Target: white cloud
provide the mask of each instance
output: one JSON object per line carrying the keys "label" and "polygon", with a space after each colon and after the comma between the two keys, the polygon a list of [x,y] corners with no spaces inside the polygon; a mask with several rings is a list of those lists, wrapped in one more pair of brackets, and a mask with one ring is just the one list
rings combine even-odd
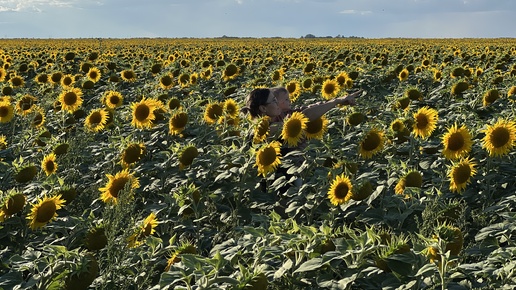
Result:
{"label": "white cloud", "polygon": [[373,12],[371,11],[367,11],[351,10],[343,10],[338,13],[345,14],[354,14],[363,15],[370,14]]}

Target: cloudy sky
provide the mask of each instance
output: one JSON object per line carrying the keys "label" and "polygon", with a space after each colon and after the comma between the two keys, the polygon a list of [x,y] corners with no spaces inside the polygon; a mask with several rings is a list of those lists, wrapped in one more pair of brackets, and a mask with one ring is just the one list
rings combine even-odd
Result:
{"label": "cloudy sky", "polygon": [[289,37],[298,38],[307,34],[319,36],[356,36],[368,38],[402,37],[415,38],[469,38],[516,37],[516,1],[512,0],[0,0],[0,38],[77,38],[184,37],[198,38],[227,36],[246,37]]}

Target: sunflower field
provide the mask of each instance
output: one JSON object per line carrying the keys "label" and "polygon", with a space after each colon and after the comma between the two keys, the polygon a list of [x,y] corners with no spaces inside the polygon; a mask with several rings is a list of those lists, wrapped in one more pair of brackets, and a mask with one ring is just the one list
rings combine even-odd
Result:
{"label": "sunflower field", "polygon": [[[516,41],[507,39],[242,39],[0,39],[0,289],[514,289],[516,278]],[[299,112],[286,119],[278,135],[271,132],[269,119],[252,120],[242,112],[250,90],[263,87],[286,87],[294,108],[328,100],[362,89],[355,106],[338,106],[313,122]],[[288,154],[281,154],[281,147],[293,147]]]}

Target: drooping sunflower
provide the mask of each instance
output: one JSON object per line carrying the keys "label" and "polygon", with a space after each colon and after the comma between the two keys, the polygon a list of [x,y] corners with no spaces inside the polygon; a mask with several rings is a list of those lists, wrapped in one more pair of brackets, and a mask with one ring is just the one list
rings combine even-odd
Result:
{"label": "drooping sunflower", "polygon": [[227,81],[235,79],[239,74],[239,68],[234,64],[230,64],[228,65],[227,65],[222,74],[222,77],[223,81],[227,82]]}
{"label": "drooping sunflower", "polygon": [[124,168],[127,168],[139,161],[145,154],[146,148],[144,144],[142,143],[131,143],[124,149],[121,155],[121,159],[120,162]]}
{"label": "drooping sunflower", "polygon": [[466,156],[471,151],[472,143],[472,136],[467,127],[463,125],[459,128],[456,123],[449,128],[447,132],[443,135],[442,139],[442,143],[444,147],[442,152],[446,159],[457,159],[461,157]]}
{"label": "drooping sunflower", "polygon": [[390,123],[390,127],[389,127],[392,132],[401,132],[404,128],[405,130],[405,125],[403,121],[404,120],[399,119],[395,119]]}
{"label": "drooping sunflower", "polygon": [[346,123],[352,126],[357,126],[362,123],[365,119],[365,115],[363,113],[359,112],[354,112],[349,115],[348,115],[346,119]]}
{"label": "drooping sunflower", "polygon": [[261,118],[260,118],[257,124],[254,129],[253,138],[253,143],[256,144],[260,143],[266,140],[267,137],[269,133],[270,123],[270,118],[269,116],[265,116]]}
{"label": "drooping sunflower", "polygon": [[236,118],[238,115],[240,111],[239,105],[238,104],[234,99],[230,98],[228,99],[226,99],[223,104],[223,109],[224,113],[228,115],[232,118]]}
{"label": "drooping sunflower", "polygon": [[400,195],[404,193],[405,188],[409,187],[420,188],[421,188],[423,182],[422,175],[419,171],[415,170],[409,170],[404,176],[399,179],[395,187],[395,193]]}
{"label": "drooping sunflower", "polygon": [[56,155],[52,152],[44,157],[42,161],[41,166],[42,170],[45,172],[46,176],[48,176],[57,172],[58,164],[57,166],[56,159]]}
{"label": "drooping sunflower", "polygon": [[83,94],[81,89],[77,88],[73,88],[69,89],[63,90],[61,94],[59,95],[58,100],[60,102],[61,106],[61,110],[65,110],[71,113],[72,113],[76,110],[82,105],[83,101],[82,96]]}
{"label": "drooping sunflower", "polygon": [[129,248],[133,248],[138,246],[142,244],[144,239],[149,236],[150,236],[155,233],[155,228],[157,227],[158,223],[155,213],[151,212],[145,219],[135,233],[128,237],[128,246]]}
{"label": "drooping sunflower", "polygon": [[35,105],[33,110],[32,125],[33,126],[38,129],[43,127],[44,123],[45,125],[46,118],[44,110],[39,106]]}
{"label": "drooping sunflower", "polygon": [[323,82],[321,92],[323,97],[327,100],[334,99],[340,90],[340,87],[337,81],[332,79],[328,79]]}
{"label": "drooping sunflower", "polygon": [[151,99],[147,99],[144,97],[138,102],[133,102],[131,105],[132,114],[133,118],[131,123],[134,127],[142,129],[151,128],[156,117],[154,113],[156,107],[156,103]]}
{"label": "drooping sunflower", "polygon": [[181,133],[185,128],[188,122],[188,117],[187,113],[182,111],[178,111],[171,116],[169,122],[169,134],[172,135],[177,135]]}
{"label": "drooping sunflower", "polygon": [[516,144],[516,122],[509,120],[500,119],[493,125],[488,125],[486,129],[480,131],[486,134],[482,141],[482,147],[488,151],[490,156],[495,157],[499,157],[508,154],[513,148]]}
{"label": "drooping sunflower", "polygon": [[365,136],[359,145],[359,153],[362,158],[367,159],[372,158],[376,154],[381,151],[384,147],[385,139],[384,132],[376,128],[371,128],[365,135]]}
{"label": "drooping sunflower", "polygon": [[50,82],[54,85],[56,85],[60,83],[62,76],[63,78],[63,73],[58,71],[53,73],[50,76]]}
{"label": "drooping sunflower", "polygon": [[224,110],[223,105],[218,102],[211,102],[206,106],[204,114],[204,119],[206,123],[211,125],[212,124],[216,123],[219,118],[223,115]]}
{"label": "drooping sunflower", "polygon": [[42,227],[57,217],[57,212],[62,206],[65,201],[61,199],[61,195],[57,195],[52,197],[45,196],[39,199],[37,203],[32,205],[31,211],[27,218],[30,222],[29,224],[30,228],[34,230]]}
{"label": "drooping sunflower", "polygon": [[167,90],[172,88],[174,85],[173,75],[169,73],[165,73],[167,74],[162,75],[159,80],[159,85],[163,90]]}
{"label": "drooping sunflower", "polygon": [[169,99],[167,103],[167,107],[169,111],[174,111],[174,110],[182,108],[181,102],[178,98],[174,97],[170,99]]}
{"label": "drooping sunflower", "polygon": [[416,137],[420,137],[425,139],[431,135],[434,130],[435,130],[438,118],[438,112],[434,109],[426,106],[421,108],[413,115],[414,119],[413,129],[413,133]]}
{"label": "drooping sunflower", "polygon": [[85,122],[85,127],[90,131],[94,132],[98,132],[104,129],[108,119],[108,111],[102,108],[98,109],[96,109],[92,110],[88,116],[85,119],[84,124]]}
{"label": "drooping sunflower", "polygon": [[19,183],[24,183],[28,182],[32,180],[36,177],[38,170],[36,166],[34,165],[28,165],[23,167],[18,170],[15,176],[15,180]]}
{"label": "drooping sunflower", "polygon": [[93,228],[89,229],[84,241],[84,243],[87,249],[91,251],[94,251],[102,249],[107,245],[107,237],[105,233],[105,228],[102,224],[98,226],[94,226]]}
{"label": "drooping sunflower", "polygon": [[285,119],[282,129],[281,136],[285,143],[292,147],[295,147],[305,135],[305,131],[307,127],[307,124],[309,120],[302,112],[295,112]]}
{"label": "drooping sunflower", "polygon": [[306,122],[306,126],[305,135],[308,140],[313,139],[317,139],[321,140],[328,128],[328,125],[329,121],[324,115],[314,120]]}
{"label": "drooping sunflower", "polygon": [[405,69],[402,69],[398,75],[398,79],[403,82],[404,80],[405,82],[408,78],[410,73],[409,73],[408,69],[404,68]]}
{"label": "drooping sunflower", "polygon": [[0,205],[0,222],[6,221],[5,220],[5,219],[21,211],[22,211],[25,206],[26,201],[26,197],[25,194],[16,192],[13,191],[13,193],[8,195],[2,202]]}
{"label": "drooping sunflower", "polygon": [[271,141],[273,142],[263,144],[256,153],[256,161],[255,165],[258,169],[258,175],[263,175],[261,176],[266,177],[268,173],[273,172],[281,163],[281,151],[280,153],[281,144],[277,141]]}
{"label": "drooping sunflower", "polygon": [[123,104],[123,95],[119,92],[110,90],[106,92],[103,99],[102,99],[104,104],[109,108],[111,109],[115,109],[119,107]]}
{"label": "drooping sunflower", "polygon": [[95,67],[91,67],[88,71],[87,74],[87,78],[94,83],[98,82],[99,81],[101,77],[101,73],[100,69],[99,69]]}
{"label": "drooping sunflower", "polygon": [[460,81],[453,85],[451,91],[452,95],[458,95],[463,93],[467,90],[468,90],[470,86],[469,85],[466,81]]}
{"label": "drooping sunflower", "polygon": [[184,242],[183,244],[178,247],[175,251],[171,253],[169,258],[167,260],[167,265],[163,271],[168,272],[173,264],[177,263],[181,261],[181,255],[184,254],[197,254],[197,248],[192,244],[188,242]]}
{"label": "drooping sunflower", "polygon": [[193,160],[197,157],[199,153],[197,148],[193,145],[188,145],[180,152],[179,159],[179,169],[182,170],[189,166],[193,163]]}
{"label": "drooping sunflower", "polygon": [[100,199],[106,203],[110,202],[117,203],[118,201],[120,192],[128,186],[131,191],[140,187],[139,181],[128,169],[124,169],[114,175],[106,174],[108,181],[105,187],[99,188],[99,191],[101,191]]}
{"label": "drooping sunflower", "polygon": [[373,192],[373,184],[368,180],[362,182],[358,188],[352,192],[351,200],[352,199],[356,201],[360,201],[365,199],[369,197]]}
{"label": "drooping sunflower", "polygon": [[31,113],[34,107],[37,100],[37,98],[31,95],[26,94],[17,102],[16,109],[16,111],[19,115],[26,116]]}
{"label": "drooping sunflower", "polygon": [[461,158],[458,162],[453,162],[448,171],[448,176],[450,180],[450,191],[455,192],[459,192],[463,191],[466,187],[468,183],[470,183],[471,179],[476,173],[476,162],[471,158]]}
{"label": "drooping sunflower", "polygon": [[483,106],[485,107],[491,104],[500,98],[500,93],[498,89],[491,89],[484,93],[483,98]]}
{"label": "drooping sunflower", "polygon": [[13,119],[14,115],[14,108],[9,101],[0,101],[0,123],[8,123]]}
{"label": "drooping sunflower", "polygon": [[128,69],[121,71],[120,75],[123,81],[128,82],[136,82],[137,78],[136,74],[133,70],[129,69]]}
{"label": "drooping sunflower", "polygon": [[337,206],[344,203],[349,201],[353,195],[353,186],[349,178],[343,174],[337,176],[332,182],[330,188],[328,192],[328,197],[333,205]]}

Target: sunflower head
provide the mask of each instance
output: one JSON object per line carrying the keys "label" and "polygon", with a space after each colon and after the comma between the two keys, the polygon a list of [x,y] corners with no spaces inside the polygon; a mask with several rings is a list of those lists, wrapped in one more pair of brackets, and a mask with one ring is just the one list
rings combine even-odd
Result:
{"label": "sunflower head", "polygon": [[188,117],[187,113],[182,111],[178,111],[171,116],[169,122],[169,134],[174,135],[180,134],[185,128],[188,122]]}
{"label": "sunflower head", "polygon": [[121,93],[116,91],[107,91],[105,94],[103,99],[102,100],[105,105],[109,108],[111,109],[115,109],[119,107],[123,104],[123,99],[124,99]]}
{"label": "sunflower head", "polygon": [[30,220],[29,224],[30,228],[34,230],[42,227],[57,217],[57,211],[61,208],[65,201],[61,199],[61,195],[56,195],[58,196],[48,197],[46,196],[40,199],[39,199],[37,203],[32,205],[30,214],[28,215],[27,219]]}
{"label": "sunflower head", "polygon": [[94,132],[98,132],[104,129],[106,124],[108,120],[108,111],[104,109],[100,108],[102,109],[95,109],[86,117],[85,122],[85,127],[90,131]]}
{"label": "sunflower head", "polygon": [[307,140],[308,139],[322,139],[327,130],[328,125],[329,121],[324,115],[314,120],[306,122],[306,128],[305,132]]}
{"label": "sunflower head", "polygon": [[18,170],[15,176],[15,180],[19,183],[26,183],[32,181],[37,174],[37,167],[33,165],[28,165],[23,167]]}
{"label": "sunflower head", "polygon": [[370,180],[366,180],[362,182],[361,183],[356,190],[352,192],[351,200],[352,199],[356,201],[360,201],[363,200],[367,198],[372,194],[373,190],[373,185]]}
{"label": "sunflower head", "polygon": [[427,107],[423,107],[418,110],[413,116],[414,117],[413,132],[416,137],[420,137],[424,139],[430,136],[434,130],[435,130],[438,118],[438,113],[435,109]]}
{"label": "sunflower head", "polygon": [[405,68],[401,70],[398,75],[398,79],[401,81],[404,81],[408,79],[409,75],[410,74],[408,69],[406,68]]}
{"label": "sunflower head", "polygon": [[132,114],[133,118],[131,123],[134,127],[143,129],[150,128],[155,124],[153,122],[156,118],[155,111],[158,106],[155,100],[150,99],[146,99],[144,96],[139,102],[131,103]]}
{"label": "sunflower head", "polygon": [[132,190],[140,187],[139,181],[127,168],[113,175],[107,173],[106,175],[108,178],[108,182],[105,187],[99,188],[99,190],[102,193],[100,199],[107,203],[109,202],[118,203],[120,193],[127,188],[131,191]]}
{"label": "sunflower head", "polygon": [[16,112],[22,116],[26,116],[33,111],[33,109],[37,100],[34,96],[30,95],[24,95],[17,103],[16,108]]}
{"label": "sunflower head", "polygon": [[184,169],[192,164],[194,159],[199,155],[198,149],[194,146],[193,145],[189,145],[184,148],[180,153],[179,158],[179,166],[180,170]]}
{"label": "sunflower head", "polygon": [[362,140],[359,145],[359,153],[362,158],[367,159],[371,158],[383,149],[385,141],[385,137],[383,131],[378,129],[374,128],[367,132]]}
{"label": "sunflower head", "polygon": [[7,101],[3,100],[5,101],[0,101],[0,123],[8,123],[13,119],[14,115],[14,108],[9,101]]}
{"label": "sunflower head", "polygon": [[64,90],[63,91],[59,96],[58,101],[60,102],[61,106],[61,110],[64,110],[69,112],[72,113],[76,110],[82,105],[83,101],[82,96],[83,94],[81,89],[77,88],[72,88]]}
{"label": "sunflower head", "polygon": [[509,120],[500,119],[493,125],[488,125],[486,129],[482,130],[485,135],[482,141],[482,147],[488,151],[490,156],[499,157],[508,154],[512,150],[516,143],[516,122]]}
{"label": "sunflower head", "polygon": [[328,192],[328,197],[331,203],[336,206],[348,202],[352,198],[353,194],[353,186],[349,178],[343,174],[337,176],[332,182],[330,188]]}
{"label": "sunflower head", "polygon": [[223,109],[224,113],[228,115],[233,118],[237,117],[238,113],[239,115],[240,110],[239,106],[235,100],[230,98],[230,99],[225,100],[223,104]]}
{"label": "sunflower head", "polygon": [[449,128],[442,138],[442,141],[444,148],[442,152],[446,159],[456,159],[463,156],[469,154],[473,144],[472,140],[472,136],[467,127],[463,125],[460,128],[456,123]]}
{"label": "sunflower head", "polygon": [[448,175],[450,182],[450,191],[459,193],[463,191],[466,187],[468,183],[470,183],[471,179],[476,173],[476,167],[477,163],[471,158],[462,158],[457,161],[452,163],[448,170]]}
{"label": "sunflower head", "polygon": [[4,199],[0,204],[0,222],[3,222],[7,218],[22,211],[24,209],[26,202],[26,198],[25,194],[14,191],[11,191]]}
{"label": "sunflower head", "polygon": [[483,96],[483,106],[485,107],[493,103],[498,99],[500,98],[500,93],[498,89],[489,89]]}
{"label": "sunflower head", "polygon": [[411,100],[421,100],[423,96],[419,89],[415,88],[410,88],[405,91],[405,96],[409,98]]}
{"label": "sunflower head", "polygon": [[144,144],[142,143],[131,143],[124,149],[122,153],[120,162],[124,168],[127,168],[131,166],[140,160],[145,154],[146,148]]}
{"label": "sunflower head", "polygon": [[395,193],[400,195],[404,193],[404,192],[407,187],[414,188],[421,188],[423,182],[422,177],[422,175],[419,171],[415,170],[410,170],[402,177],[399,180],[395,187]]}
{"label": "sunflower head", "polygon": [[262,176],[266,177],[268,173],[273,172],[281,163],[281,155],[280,151],[281,145],[277,140],[272,142],[263,144],[256,153],[256,161],[255,165],[258,169],[258,175],[262,175]]}
{"label": "sunflower head", "polygon": [[99,226],[95,226],[90,229],[86,235],[84,242],[85,245],[88,250],[93,251],[97,251],[102,249],[106,246],[108,242],[104,226],[100,225]]}
{"label": "sunflower head", "polygon": [[46,155],[43,160],[41,166],[46,175],[48,176],[52,174],[56,173],[58,167],[56,161],[56,157],[55,153],[51,153],[47,155]]}
{"label": "sunflower head", "polygon": [[470,88],[468,83],[464,81],[459,81],[461,82],[458,82],[452,86],[451,93],[454,95],[458,95],[463,93]]}
{"label": "sunflower head", "polygon": [[159,80],[159,85],[162,89],[167,90],[172,88],[175,84],[174,82],[173,75],[169,73],[162,75]]}
{"label": "sunflower head", "polygon": [[328,100],[335,98],[336,96],[339,92],[341,88],[336,80],[328,79],[322,83],[322,86],[321,91],[323,97]]}
{"label": "sunflower head", "polygon": [[299,112],[294,112],[291,116],[287,118],[284,122],[281,135],[285,143],[292,147],[295,147],[305,135],[305,130],[306,130],[309,119],[305,117],[303,113]]}
{"label": "sunflower head", "polygon": [[346,120],[347,124],[348,124],[352,126],[357,126],[362,123],[365,119],[365,115],[363,113],[359,112],[353,112],[353,113],[347,116]]}
{"label": "sunflower head", "polygon": [[221,104],[217,102],[212,102],[207,105],[205,109],[204,116],[204,121],[208,124],[212,124],[216,123],[219,118],[223,115],[224,109],[223,104]]}

